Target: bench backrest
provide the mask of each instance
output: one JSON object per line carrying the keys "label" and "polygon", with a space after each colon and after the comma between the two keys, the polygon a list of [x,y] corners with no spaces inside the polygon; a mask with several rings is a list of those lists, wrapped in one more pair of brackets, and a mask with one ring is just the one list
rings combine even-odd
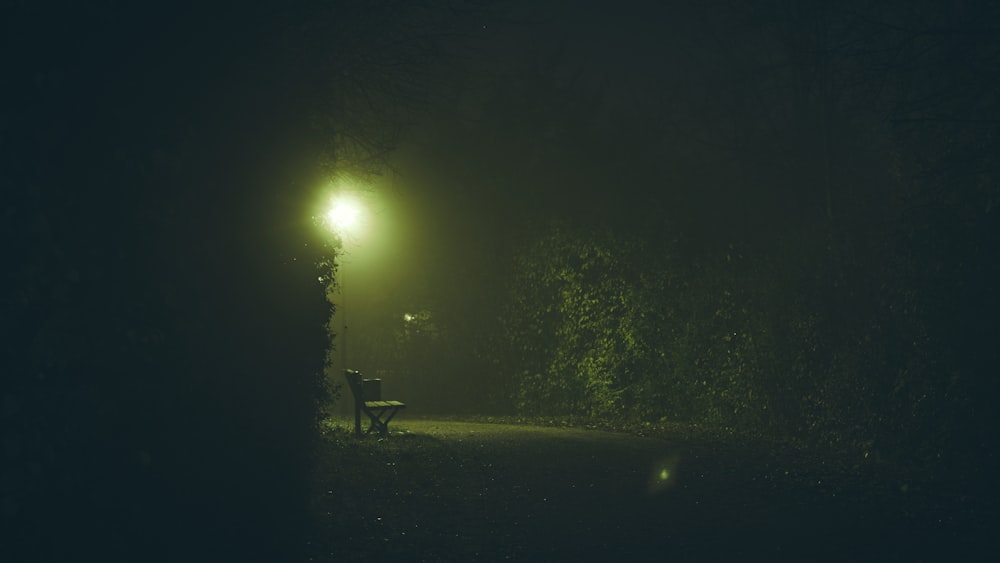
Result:
{"label": "bench backrest", "polygon": [[364,379],[361,373],[355,370],[345,370],[345,375],[352,393],[356,401],[364,402],[367,401],[381,401],[381,379]]}

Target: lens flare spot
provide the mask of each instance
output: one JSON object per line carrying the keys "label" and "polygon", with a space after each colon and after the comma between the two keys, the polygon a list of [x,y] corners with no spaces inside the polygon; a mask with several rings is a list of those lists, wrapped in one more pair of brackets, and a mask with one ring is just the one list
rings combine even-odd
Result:
{"label": "lens flare spot", "polygon": [[679,456],[675,455],[671,455],[662,457],[652,464],[647,483],[647,492],[651,495],[655,495],[663,492],[675,486],[677,478],[677,469],[679,462]]}

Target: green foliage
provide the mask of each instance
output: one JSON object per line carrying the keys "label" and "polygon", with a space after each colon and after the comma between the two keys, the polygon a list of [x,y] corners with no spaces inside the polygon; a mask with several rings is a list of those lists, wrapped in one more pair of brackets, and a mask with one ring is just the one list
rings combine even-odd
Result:
{"label": "green foliage", "polygon": [[804,240],[752,256],[747,248],[731,246],[693,261],[681,261],[678,245],[652,251],[638,239],[562,226],[544,232],[517,257],[504,324],[506,339],[501,354],[518,410],[524,415],[577,416],[623,421],[685,421],[804,438],[813,443],[852,450],[859,455],[880,451],[925,451],[945,438],[933,426],[957,391],[952,383],[937,383],[925,320],[915,294],[892,276],[899,275],[900,262],[875,252],[874,257],[844,246],[834,252]]}
{"label": "green foliage", "polygon": [[516,404],[528,412],[543,409],[602,415],[618,412],[623,399],[625,363],[622,356],[627,342],[613,336],[623,329],[624,287],[617,264],[618,253],[594,239],[580,240],[560,229],[555,229],[551,235],[541,240],[518,259],[510,309],[505,317],[508,342],[507,359],[517,358]]}

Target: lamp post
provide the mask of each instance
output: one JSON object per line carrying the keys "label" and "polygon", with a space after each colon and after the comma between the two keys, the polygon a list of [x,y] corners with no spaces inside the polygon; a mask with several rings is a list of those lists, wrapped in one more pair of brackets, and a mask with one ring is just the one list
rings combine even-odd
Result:
{"label": "lamp post", "polygon": [[[350,240],[352,235],[360,227],[362,207],[355,200],[343,194],[334,200],[325,214],[325,220],[327,227],[337,235],[340,239],[342,247]],[[339,310],[343,327],[341,335],[342,366],[343,370],[347,370],[347,333],[348,329],[346,313],[346,300],[344,286],[344,271],[342,267],[338,272],[338,285],[341,298]],[[343,259],[339,264],[343,266]]]}

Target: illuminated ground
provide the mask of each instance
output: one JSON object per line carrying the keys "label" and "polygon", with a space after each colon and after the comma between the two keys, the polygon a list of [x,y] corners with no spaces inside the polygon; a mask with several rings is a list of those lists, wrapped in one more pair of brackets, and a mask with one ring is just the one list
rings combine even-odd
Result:
{"label": "illuminated ground", "polygon": [[974,499],[963,498],[944,487],[929,487],[882,466],[861,467],[767,446],[694,438],[658,439],[581,429],[427,420],[403,420],[389,439],[355,439],[342,431],[333,432],[325,444],[314,500],[319,527],[310,549],[316,561],[684,561],[700,560],[779,561],[934,560],[974,556],[981,548],[979,526],[985,526]]}

